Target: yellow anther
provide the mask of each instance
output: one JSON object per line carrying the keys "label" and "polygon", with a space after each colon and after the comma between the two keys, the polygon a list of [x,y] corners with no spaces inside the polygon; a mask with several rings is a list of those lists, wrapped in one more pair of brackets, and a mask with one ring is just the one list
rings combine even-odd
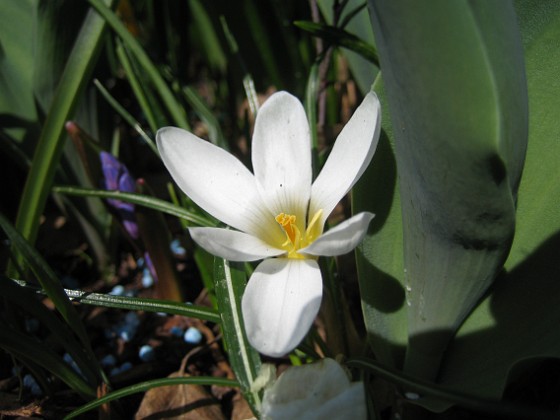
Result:
{"label": "yellow anther", "polygon": [[278,214],[275,219],[280,225],[281,225],[286,234],[288,239],[283,246],[288,245],[288,241],[295,245],[297,240],[298,243],[299,230],[296,225],[296,216],[283,213]]}

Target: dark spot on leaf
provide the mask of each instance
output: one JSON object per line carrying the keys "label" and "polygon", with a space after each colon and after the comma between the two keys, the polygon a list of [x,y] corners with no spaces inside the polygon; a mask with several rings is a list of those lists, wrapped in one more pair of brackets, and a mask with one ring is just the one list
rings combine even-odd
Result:
{"label": "dark spot on leaf", "polygon": [[504,179],[505,179],[507,171],[504,163],[502,159],[496,154],[495,154],[486,159],[488,164],[490,172],[495,183],[497,185],[501,184]]}

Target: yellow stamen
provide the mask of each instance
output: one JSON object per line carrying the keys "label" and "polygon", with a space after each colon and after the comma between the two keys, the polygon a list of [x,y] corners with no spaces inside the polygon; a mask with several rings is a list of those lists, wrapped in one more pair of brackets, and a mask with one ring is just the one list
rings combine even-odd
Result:
{"label": "yellow stamen", "polygon": [[290,242],[294,245],[296,244],[296,240],[299,235],[300,237],[299,230],[296,225],[296,216],[283,213],[278,214],[275,219],[280,225],[281,225],[287,236],[287,240],[283,246],[287,246]]}
{"label": "yellow stamen", "polygon": [[296,216],[291,214],[281,213],[276,216],[275,219],[280,225],[286,234],[286,241],[281,245],[288,253],[288,258],[308,258],[303,255],[298,253],[298,250],[307,246],[320,236],[322,230],[319,221],[324,210],[320,209],[313,216],[310,221],[308,226],[303,235],[301,233],[296,223]]}

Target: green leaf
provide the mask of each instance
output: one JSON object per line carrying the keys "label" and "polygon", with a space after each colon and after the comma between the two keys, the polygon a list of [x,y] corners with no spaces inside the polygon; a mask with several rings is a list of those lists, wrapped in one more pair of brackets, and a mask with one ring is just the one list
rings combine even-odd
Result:
{"label": "green leaf", "polygon": [[539,248],[543,242],[557,234],[560,230],[560,167],[557,160],[560,155],[560,121],[552,111],[560,108],[560,21],[560,3],[553,0],[516,1],[525,51],[525,56],[529,98],[529,140],[526,160],[519,192],[516,232],[510,255],[506,263],[506,269],[513,269]]}
{"label": "green leaf", "polygon": [[31,338],[11,328],[3,322],[0,322],[0,347],[13,354],[17,357],[30,360],[48,370],[58,377],[70,387],[85,397],[92,398],[96,396],[96,392],[95,388],[88,384],[59,356],[51,349],[43,345],[40,341]]}
{"label": "green leaf", "polygon": [[99,379],[102,375],[91,348],[87,332],[78,314],[70,301],[66,295],[56,275],[39,254],[15,229],[1,213],[0,215],[0,226],[4,231],[11,242],[13,247],[20,253],[24,262],[31,270],[63,318],[80,340],[85,352],[85,356],[89,361],[91,371],[98,374]]}
{"label": "green leaf", "polygon": [[[102,44],[102,36],[105,25],[104,21],[97,16],[95,12],[89,11],[74,45],[52,102],[36,148],[31,169],[24,188],[20,204],[16,225],[17,230],[32,243],[35,241],[39,223],[39,217],[43,210],[50,191],[51,184],[63,150],[65,136],[64,125],[74,112],[82,91],[89,79]],[[107,0],[110,4],[113,0]]]}
{"label": "green leaf", "polygon": [[[217,312],[212,309],[200,306],[180,303],[157,299],[138,298],[95,293],[76,290],[64,289],[65,294],[74,302],[91,305],[121,309],[134,310],[140,310],[150,312],[160,312],[201,319],[216,323],[220,323],[221,319]],[[23,287],[34,290],[36,293],[45,294],[43,290],[23,281],[17,280],[11,280]]]}
{"label": "green leaf", "polygon": [[374,46],[369,44],[356,36],[342,29],[324,24],[306,21],[295,21],[294,25],[310,33],[315,36],[322,38],[330,44],[346,48],[357,53],[361,56],[377,66],[378,66],[378,60],[377,53]]}
{"label": "green leaf", "polygon": [[409,345],[405,360],[405,371],[432,380],[437,374],[442,355],[452,335],[494,280],[510,248],[515,224],[515,203],[527,142],[527,96],[522,49],[514,10],[510,3],[434,1],[428,9],[422,2],[402,1],[369,1],[372,19],[395,136],[396,152],[403,218],[404,258],[408,311]]}
{"label": "green leaf", "polygon": [[96,366],[92,365],[91,361],[83,350],[83,346],[75,339],[71,331],[65,323],[43,304],[37,300],[37,297],[33,291],[20,286],[14,281],[3,276],[0,276],[0,295],[5,297],[11,302],[19,306],[26,312],[42,323],[50,332],[53,336],[56,343],[60,343],[78,365],[82,373],[87,377],[88,383],[92,384],[96,384],[98,376],[98,371],[93,370]]}
{"label": "green leaf", "polygon": [[560,40],[560,3],[553,1],[525,1],[516,3],[525,50],[529,97],[530,129],[527,157],[519,192],[516,233],[511,253],[506,264],[508,272],[492,292],[464,322],[449,350],[440,374],[441,382],[454,389],[467,391],[480,396],[496,398],[501,396],[515,365],[533,359],[545,357],[560,357],[560,330],[549,327],[560,323],[560,302],[558,254],[560,247],[560,193],[558,159],[560,152],[560,121],[551,114],[550,109],[560,109]]}
{"label": "green leaf", "polygon": [[125,193],[118,191],[114,191],[98,190],[86,188],[58,186],[53,188],[53,191],[62,194],[86,197],[96,197],[108,199],[115,199],[132,203],[156,210],[187,220],[197,226],[214,226],[214,223],[205,218],[166,201],[145,195],[133,193]]}
{"label": "green leaf", "polygon": [[172,92],[159,72],[143,48],[111,9],[100,0],[89,0],[89,2],[103,18],[115,33],[119,36],[123,43],[131,52],[137,60],[156,90],[171,116],[175,125],[186,130],[191,130],[183,109],[177,101]]}
{"label": "green leaf", "polygon": [[229,359],[245,397],[252,407],[255,413],[260,404],[260,398],[257,392],[251,390],[259,371],[261,365],[260,356],[247,341],[241,309],[241,298],[247,281],[245,272],[235,266],[231,267],[229,261],[216,257],[214,261],[214,269],[215,289],[219,312],[221,316],[225,344],[229,355]]}
{"label": "green leaf", "polygon": [[358,275],[362,307],[369,343],[378,360],[389,366],[402,368],[404,357],[404,350],[407,344],[407,309],[406,305],[403,263],[402,218],[400,208],[400,195],[397,186],[397,171],[394,153],[393,132],[381,78],[377,78],[375,88],[381,103],[382,117],[382,133],[372,162],[355,186],[352,195],[352,210],[354,214],[364,211],[369,211],[375,214],[365,238],[356,250]]}
{"label": "green leaf", "polygon": [[37,116],[32,89],[28,88],[33,85],[33,75],[35,66],[32,30],[28,29],[34,27],[36,19],[37,0],[23,0],[3,2],[0,18],[0,127],[16,140],[22,140],[35,123]]}
{"label": "green leaf", "polygon": [[[361,39],[369,45],[375,45],[369,13],[367,9],[362,8],[363,0],[348,0],[344,2],[346,5],[341,13],[342,24],[346,23],[344,28]],[[344,55],[347,59],[354,78],[362,94],[366,94],[370,90],[373,83],[379,72],[378,66],[376,66],[357,53],[343,48]],[[329,24],[333,25],[335,2],[334,0],[318,0],[318,4],[325,19]],[[356,10],[360,10],[357,14]],[[348,17],[350,19],[347,23]]]}

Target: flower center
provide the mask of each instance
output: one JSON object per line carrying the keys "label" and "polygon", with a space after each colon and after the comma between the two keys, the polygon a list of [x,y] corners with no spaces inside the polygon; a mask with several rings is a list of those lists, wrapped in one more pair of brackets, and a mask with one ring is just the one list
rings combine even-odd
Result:
{"label": "flower center", "polygon": [[280,225],[286,234],[286,241],[281,246],[288,251],[288,258],[294,258],[299,259],[310,258],[298,253],[297,251],[311,244],[322,233],[318,221],[323,212],[322,208],[315,213],[303,235],[302,234],[296,224],[296,216],[291,214],[281,213],[276,216],[275,219]]}

